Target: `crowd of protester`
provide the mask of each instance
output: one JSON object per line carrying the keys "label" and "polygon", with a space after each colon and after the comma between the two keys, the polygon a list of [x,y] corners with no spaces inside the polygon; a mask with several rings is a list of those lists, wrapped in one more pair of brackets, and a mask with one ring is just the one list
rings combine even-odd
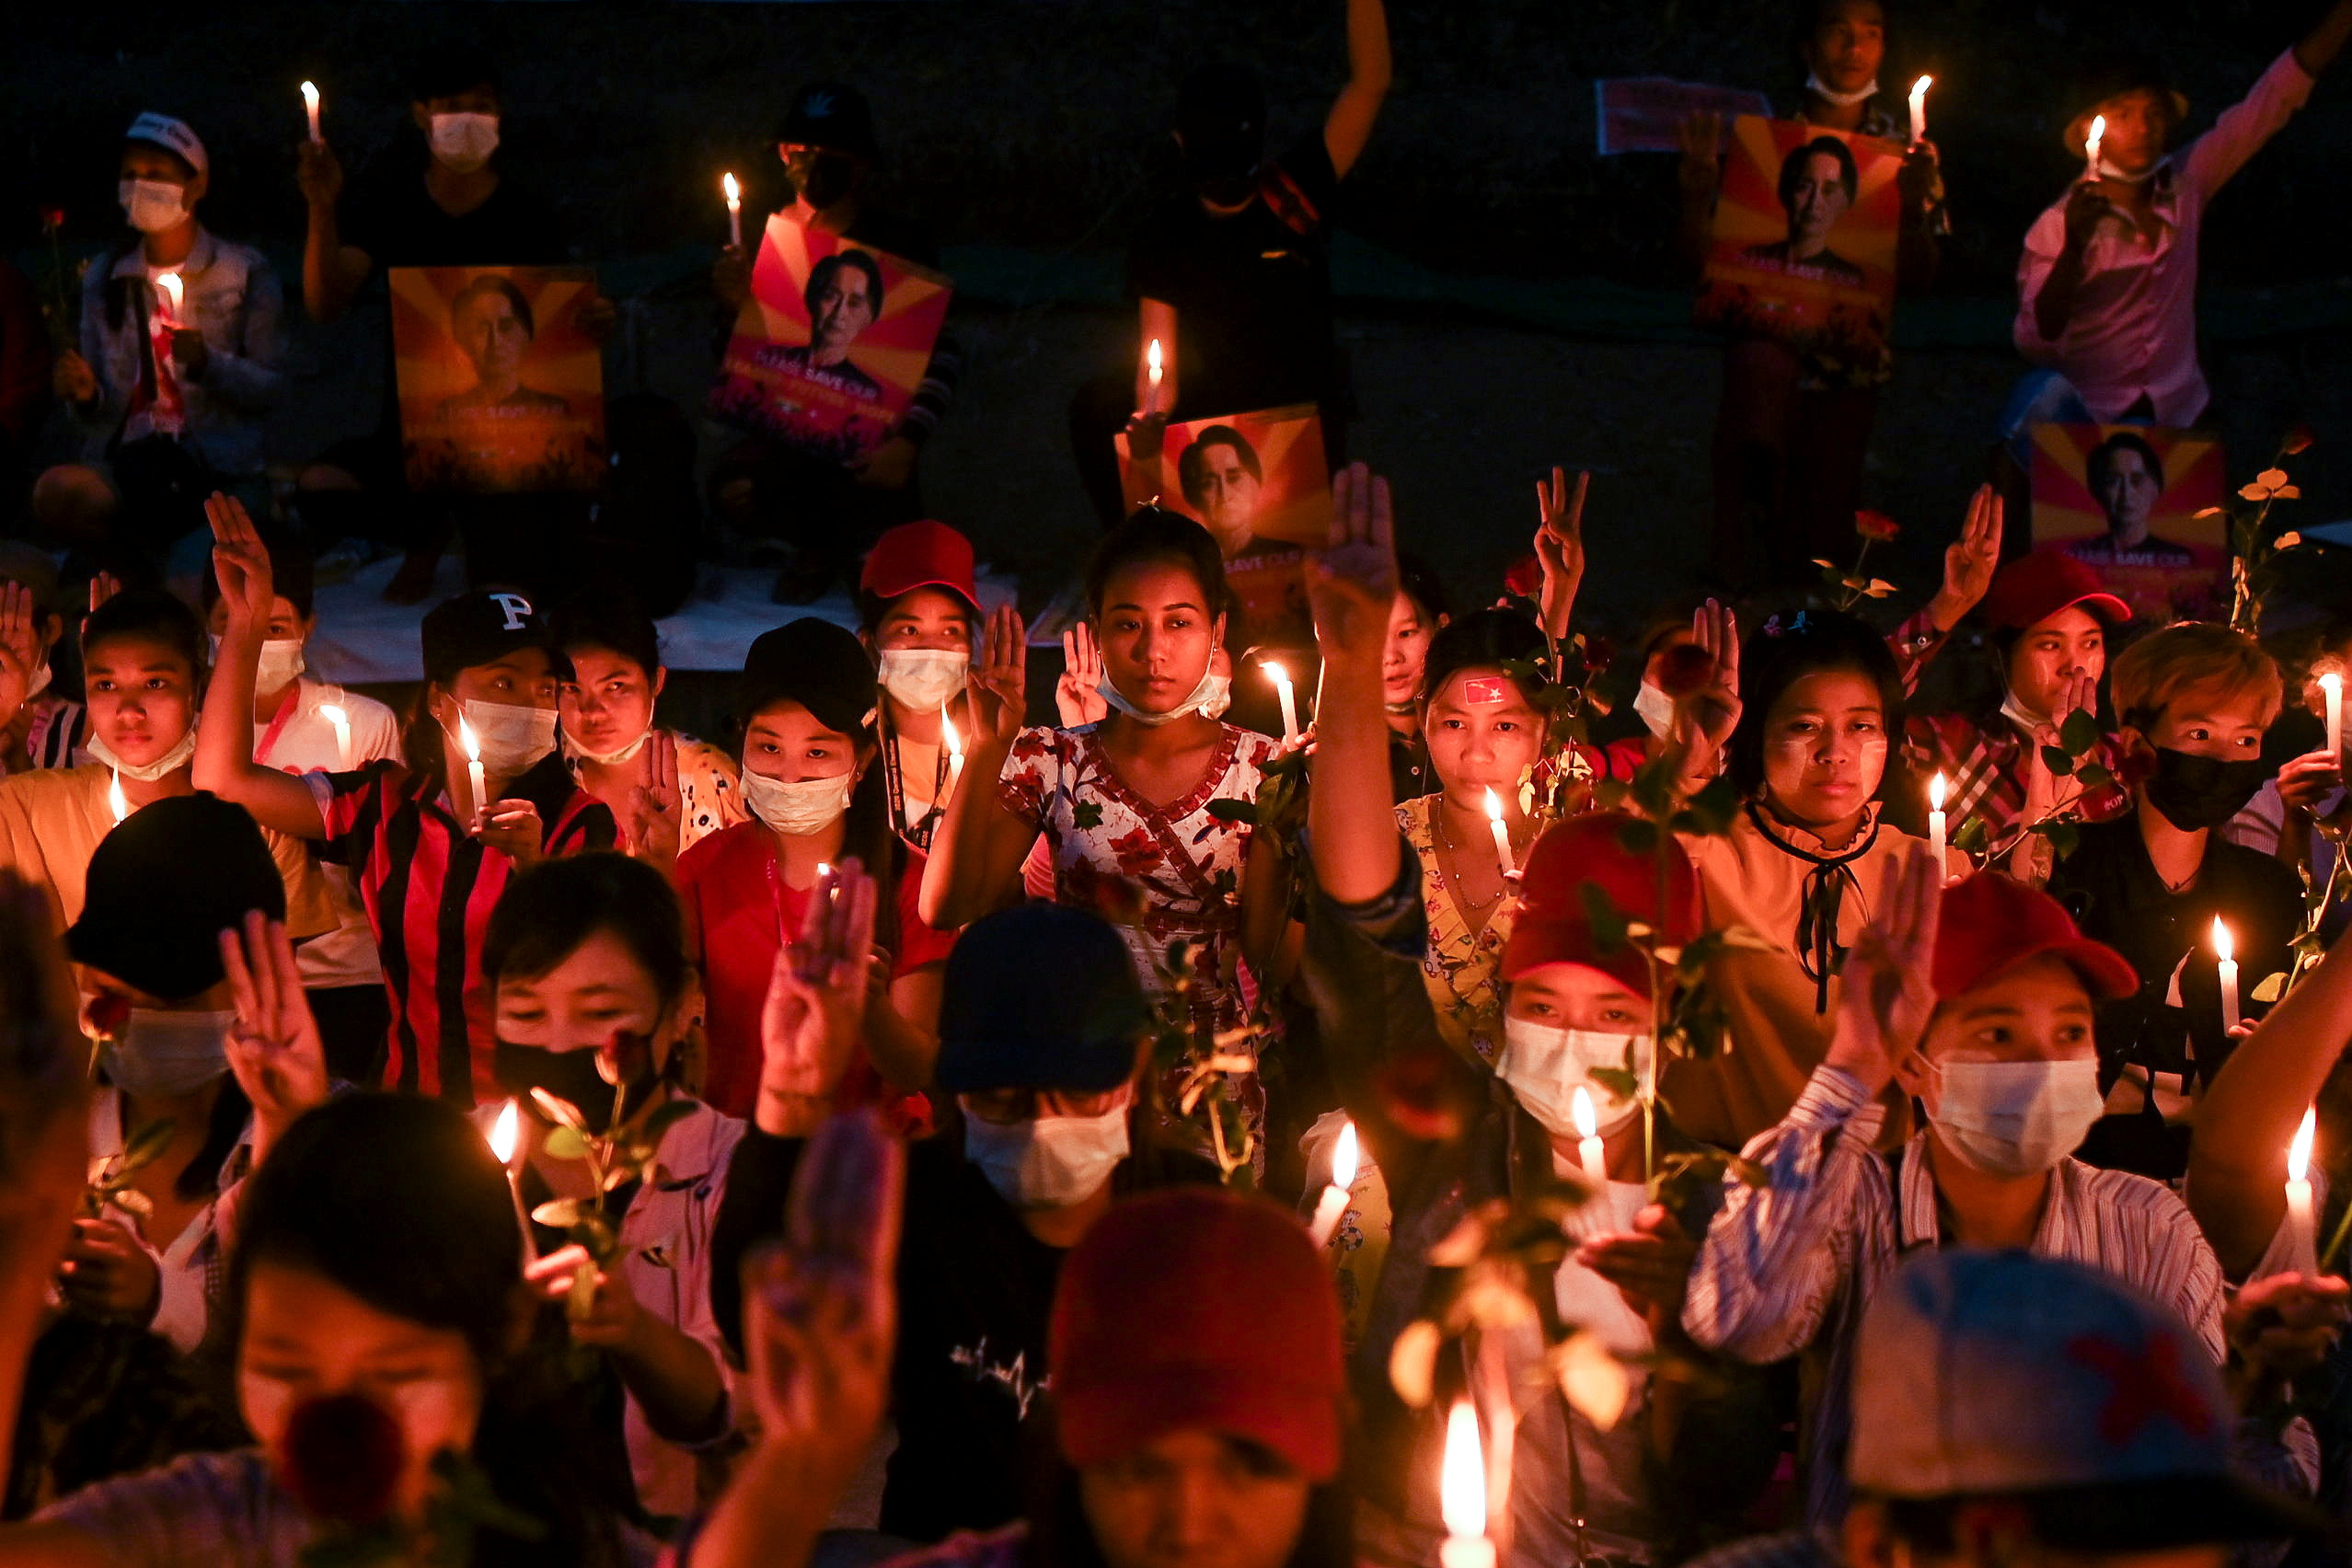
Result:
{"label": "crowd of protester", "polygon": [[[1715,597],[1628,605],[1585,571],[1584,482],[1539,477],[1528,561],[1465,608],[1401,536],[1377,453],[1350,455],[1351,371],[1334,339],[1328,237],[1392,71],[1381,0],[1345,0],[1348,79],[1320,129],[1279,146],[1251,75],[1209,64],[1184,80],[1171,122],[1182,177],[1133,236],[1139,356],[1074,390],[1069,434],[1105,532],[1069,576],[1058,671],[919,472],[963,362],[943,337],[900,424],[853,458],[749,437],[706,466],[712,514],[768,550],[779,605],[852,587],[856,627],[788,610],[749,646],[713,740],[663,722],[678,539],[659,408],[615,404],[612,489],[600,497],[410,492],[389,386],[379,428],[272,479],[261,432],[283,382],[284,291],[265,258],[198,220],[212,167],[199,131],[157,111],[129,125],[119,170],[127,232],[88,268],[47,414],[9,424],[0,582],[0,1564],[948,1564],[963,1568],[2211,1568],[2352,1562],[2352,1289],[2337,1271],[2352,1213],[2352,954],[2339,949],[2349,602],[2264,617],[2295,542],[2257,520],[2205,620],[2147,615],[2094,552],[2031,548],[2013,437],[2049,419],[2186,426],[2207,411],[2193,315],[2203,203],[2303,102],[2352,29],[2341,0],[2208,133],[2175,149],[2179,98],[2142,62],[2079,106],[2104,147],[2021,242],[2016,341],[2032,368],[1954,501],[1937,591],[1881,606],[1856,494],[1884,363],[1831,364],[1730,335],[1715,446]],[[409,154],[349,182],[326,140],[305,144],[302,310],[341,315],[389,268],[559,261],[573,253],[546,204],[499,171],[499,73],[454,46],[419,67]],[[1331,467],[1328,513],[1288,548],[1307,625],[1258,625],[1229,578],[1283,567],[1282,550],[1123,494],[1115,449],[1190,418],[1311,403]],[[1937,156],[1877,94],[1891,15],[1885,0],[1806,0],[1793,120],[1897,144],[1905,287],[1931,277],[1949,222]],[[929,263],[936,241],[871,189],[881,140],[855,87],[819,82],[790,96],[776,143],[795,195],[778,221]],[[386,594],[419,601],[454,548],[470,584],[418,618],[419,683],[390,706],[314,674],[322,556],[357,545],[401,558]],[[1685,125],[1680,182],[1694,250],[1718,201],[1720,123]],[[711,277],[715,322],[751,297],[754,255],[730,248]],[[1233,432],[1229,477],[1186,476],[1185,494],[1263,475]],[[0,286],[10,359],[43,329]],[[1281,719],[1260,711],[1268,649],[1286,659]]]}

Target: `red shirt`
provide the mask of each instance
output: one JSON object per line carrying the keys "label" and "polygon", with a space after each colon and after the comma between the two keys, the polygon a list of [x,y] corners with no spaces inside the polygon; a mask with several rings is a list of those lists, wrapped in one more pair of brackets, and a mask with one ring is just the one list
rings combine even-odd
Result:
{"label": "red shirt", "polygon": [[[761,1022],[767,993],[785,932],[800,930],[809,891],[790,887],[780,875],[775,835],[756,819],[709,835],[678,856],[675,878],[687,922],[689,951],[703,975],[707,1065],[700,1100],[728,1115],[749,1118],[755,1111],[763,1055]],[[947,958],[956,935],[926,926],[917,910],[925,858],[910,847],[895,890],[899,932],[891,970],[894,979]]]}

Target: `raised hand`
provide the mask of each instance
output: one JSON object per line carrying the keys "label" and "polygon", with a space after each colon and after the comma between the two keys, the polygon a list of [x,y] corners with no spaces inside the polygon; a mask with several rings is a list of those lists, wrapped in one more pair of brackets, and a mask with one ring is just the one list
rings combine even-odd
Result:
{"label": "raised hand", "polygon": [[1693,635],[1699,654],[1707,660],[1706,678],[1677,700],[1669,732],[1675,743],[1687,749],[1686,773],[1699,771],[1699,764],[1723,755],[1743,711],[1739,690],[1740,643],[1735,616],[1730,607],[1711,599],[1693,615]]}
{"label": "raised hand", "polygon": [[1327,660],[1354,659],[1378,664],[1385,655],[1388,624],[1400,582],[1394,544],[1392,505],[1388,480],[1372,475],[1366,464],[1349,464],[1332,480],[1332,515],[1325,545],[1307,550],[1306,582],[1318,641]]}
{"label": "raised hand", "polygon": [[1536,485],[1539,522],[1533,542],[1543,577],[1539,604],[1539,620],[1545,631],[1555,640],[1566,637],[1585,566],[1582,518],[1590,478],[1589,471],[1579,470],[1573,491],[1567,487],[1564,469],[1554,466],[1548,483],[1539,479]]}
{"label": "raised hand", "polygon": [[219,945],[237,1018],[225,1041],[230,1069],[252,1106],[255,1119],[254,1157],[257,1163],[298,1116],[327,1099],[329,1081],[322,1043],[283,923],[250,910],[242,928],[221,931]]}
{"label": "raised hand", "polygon": [[231,627],[248,629],[267,625],[274,597],[273,568],[257,530],[240,500],[216,491],[205,502],[205,513],[214,533],[213,565]]}
{"label": "raised hand", "polygon": [[312,207],[332,209],[339,199],[343,184],[343,170],[336,156],[325,142],[305,140],[298,147],[297,183],[306,204]]}
{"label": "raised hand", "polygon": [[1056,682],[1055,698],[1058,717],[1066,729],[1101,721],[1108,716],[1109,707],[1100,689],[1104,669],[1100,646],[1091,625],[1081,620],[1064,632],[1062,640],[1065,655],[1064,671]]}
{"label": "raised hand", "polygon": [[11,581],[0,584],[0,727],[12,721],[26,700],[45,656],[40,645],[38,617],[29,588]]}
{"label": "raised hand", "polygon": [[1897,1065],[1920,1044],[1936,1004],[1931,980],[1943,870],[1916,840],[1899,860],[1885,867],[1874,917],[1849,953],[1842,972],[1843,995],[1826,1062],[1852,1075],[1874,1095],[1894,1078]]}
{"label": "raised hand", "polygon": [[633,857],[664,868],[674,860],[678,853],[683,809],[682,794],[677,778],[677,754],[674,735],[660,730],[647,742],[646,782],[630,787],[625,803],[625,819],[620,824],[624,839]]}
{"label": "raised hand", "polygon": [[2003,507],[1995,487],[1986,484],[1974,492],[1960,537],[1945,550],[1943,585],[1930,608],[1938,629],[1948,631],[1983,599],[2000,563],[2003,534]]}
{"label": "raised hand", "polygon": [[967,677],[974,728],[972,745],[991,744],[1009,749],[1026,720],[1026,649],[1024,622],[1009,602],[990,613],[984,629],[980,664]]}
{"label": "raised hand", "polygon": [[758,1125],[775,1136],[806,1136],[829,1107],[830,1097],[860,1047],[868,995],[866,970],[871,960],[876,884],[854,856],[820,875],[810,894],[801,933],[779,951],[762,1016],[763,1066],[756,1116]]}

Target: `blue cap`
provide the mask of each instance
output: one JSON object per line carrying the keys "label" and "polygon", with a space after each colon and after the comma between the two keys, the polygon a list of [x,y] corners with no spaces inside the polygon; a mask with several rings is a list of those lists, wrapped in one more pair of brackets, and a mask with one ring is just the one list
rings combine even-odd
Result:
{"label": "blue cap", "polygon": [[992,914],[972,924],[958,940],[946,965],[940,1019],[940,1045],[936,1070],[939,1086],[954,1094],[1012,1088],[1103,1093],[1129,1080],[1136,1068],[1138,1045],[1152,1018],[1133,959],[1117,932],[1098,916],[1064,905],[1035,903]]}

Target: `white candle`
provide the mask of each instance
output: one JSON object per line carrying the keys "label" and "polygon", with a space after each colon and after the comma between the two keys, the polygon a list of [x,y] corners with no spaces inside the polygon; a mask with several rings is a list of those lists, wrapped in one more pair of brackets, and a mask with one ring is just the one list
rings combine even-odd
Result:
{"label": "white candle", "polygon": [[1931,779],[1929,791],[1931,809],[1928,818],[1929,838],[1931,858],[1936,867],[1939,882],[1943,882],[1947,853],[1947,820],[1944,808],[1948,789],[1946,776],[1939,771]]}
{"label": "white candle", "polygon": [[1573,1119],[1579,1136],[1579,1155],[1582,1172],[1591,1191],[1587,1195],[1587,1202],[1599,1199],[1606,1190],[1607,1175],[1604,1144],[1597,1133],[1597,1119],[1589,1090],[1581,1084],[1575,1089],[1572,1108]]}
{"label": "white candle", "polygon": [[108,802],[114,825],[120,826],[129,813],[127,801],[121,787],[120,771],[111,774],[108,792]]}
{"label": "white candle", "polygon": [[2105,125],[2104,117],[2095,115],[2090,128],[2086,144],[2087,161],[2086,180],[2095,183],[2100,178],[2100,157]]}
{"label": "white candle", "polygon": [[731,247],[740,249],[743,244],[741,219],[741,189],[735,176],[729,172],[722,176],[722,186],[730,219]]}
{"label": "white candle", "polygon": [[2308,1108],[2289,1150],[2286,1189],[2290,1262],[2292,1270],[2309,1279],[2318,1274],[2315,1243],[2314,1193],[2312,1184],[2308,1179],[2308,1164],[2315,1136],[2315,1111]]}
{"label": "white candle", "polygon": [[322,702],[317,710],[332,726],[336,735],[340,770],[349,771],[352,766],[350,721],[344,709],[337,704]]}
{"label": "white candle", "polygon": [[154,281],[159,292],[163,306],[162,319],[163,325],[175,327],[179,325],[183,299],[183,283],[179,275],[172,271],[154,274]]}
{"label": "white candle", "polygon": [[951,721],[942,709],[941,717],[942,737],[948,755],[948,766],[946,789],[951,797],[958,782],[964,762],[963,750],[959,734]]}
{"label": "white candle", "polygon": [[323,142],[320,116],[321,100],[319,91],[314,83],[305,80],[300,88],[306,109],[309,141],[316,145]]}
{"label": "white candle", "polygon": [[1300,733],[1297,719],[1294,686],[1284,666],[1273,661],[1262,661],[1262,668],[1276,686],[1284,726],[1284,741],[1286,744],[1297,744]]}
{"label": "white candle", "polygon": [[1148,342],[1147,353],[1147,367],[1149,386],[1155,389],[1160,386],[1163,377],[1163,359],[1160,340],[1155,338]]}
{"label": "white candle", "polygon": [[1495,1568],[1497,1549],[1488,1537],[1485,1462],[1475,1411],[1466,1399],[1454,1403],[1448,1414],[1440,1478],[1441,1516],[1448,1535],[1440,1544],[1440,1568]]}
{"label": "white candle", "polygon": [[519,1101],[511,1098],[496,1119],[489,1141],[492,1152],[505,1171],[521,1235],[525,1262],[536,1262],[537,1254],[534,1233],[520,1191],[518,1169],[514,1161],[519,1143],[520,1122]]}
{"label": "white candle", "polygon": [[1310,1239],[1319,1250],[1328,1246],[1343,1216],[1359,1162],[1358,1136],[1352,1121],[1343,1124],[1333,1147],[1331,1182],[1323,1190],[1309,1228]]}
{"label": "white candle", "polygon": [[2216,917],[2212,929],[2212,941],[2216,954],[2222,1021],[2225,1032],[2234,1029],[2241,1020],[2238,964],[2234,960],[2231,934],[2219,917]]}
{"label": "white candle", "polygon": [[486,780],[478,741],[468,723],[461,715],[458,730],[460,744],[467,755],[470,794],[468,804],[470,817],[478,822],[486,801]]}
{"label": "white candle", "polygon": [[1926,127],[1924,104],[1927,93],[1933,80],[1931,75],[1923,75],[1915,81],[1910,89],[1909,103],[1910,143],[1916,145],[1925,140]]}
{"label": "white candle", "polygon": [[2340,760],[2343,750],[2343,678],[2340,673],[2330,671],[2317,677],[2324,700],[2326,748],[2330,755]]}
{"label": "white candle", "polygon": [[1503,802],[1496,792],[1490,787],[1486,791],[1485,805],[1503,874],[1507,879],[1515,877],[1517,873],[1508,830],[1504,819]]}

